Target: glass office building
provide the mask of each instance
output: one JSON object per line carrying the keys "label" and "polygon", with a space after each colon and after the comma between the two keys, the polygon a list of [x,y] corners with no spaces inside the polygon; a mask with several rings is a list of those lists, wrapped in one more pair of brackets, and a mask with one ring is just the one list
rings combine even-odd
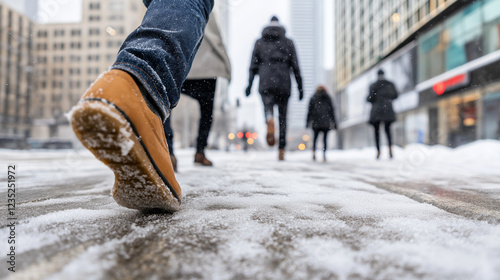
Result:
{"label": "glass office building", "polygon": [[369,85],[376,79],[376,71],[383,68],[388,79],[394,82],[400,93],[400,97],[393,103],[398,114],[398,119],[394,126],[396,144],[403,145],[410,143],[441,144],[454,147],[468,143],[478,139],[500,139],[500,0],[483,0],[481,1],[470,1],[454,8],[449,14],[437,19],[417,32],[392,53],[353,80],[343,89],[338,92],[338,97],[341,101],[342,129],[344,147],[349,148],[373,145],[372,129],[367,124],[370,108],[366,100]]}

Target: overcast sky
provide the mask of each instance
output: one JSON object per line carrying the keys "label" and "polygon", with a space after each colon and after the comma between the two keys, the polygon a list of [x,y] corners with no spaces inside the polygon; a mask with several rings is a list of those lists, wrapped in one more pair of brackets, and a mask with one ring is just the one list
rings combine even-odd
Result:
{"label": "overcast sky", "polygon": [[[29,15],[28,16],[36,18],[36,21],[42,23],[69,23],[81,21],[82,4],[82,0],[38,0],[38,12],[37,16]],[[37,0],[0,0],[1,2],[5,3],[21,13],[28,13],[27,8],[31,7]]]}
{"label": "overcast sky", "polygon": [[39,0],[39,7],[38,20],[43,23],[60,23],[77,22],[81,21],[82,7],[82,0]]}

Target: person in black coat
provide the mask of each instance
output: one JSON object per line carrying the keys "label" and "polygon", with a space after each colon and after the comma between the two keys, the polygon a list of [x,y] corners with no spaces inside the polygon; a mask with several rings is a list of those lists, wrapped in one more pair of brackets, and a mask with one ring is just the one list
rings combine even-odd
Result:
{"label": "person in black coat", "polygon": [[296,50],[293,41],[284,36],[286,32],[284,27],[280,25],[278,20],[275,16],[271,19],[271,23],[263,29],[261,38],[256,41],[252,56],[249,74],[249,83],[246,89],[246,96],[250,96],[253,80],[255,75],[259,75],[260,79],[259,90],[263,101],[266,121],[267,125],[267,143],[271,146],[275,145],[274,130],[274,115],[273,117],[274,106],[277,105],[279,110],[279,147],[280,151],[279,156],[280,161],[284,159],[284,151],[286,144],[286,123],[287,107],[291,89],[291,71],[295,76],[299,91],[299,100],[303,99],[303,91],[302,82]]}
{"label": "person in black coat", "polygon": [[379,137],[380,124],[383,122],[385,126],[385,130],[387,137],[389,148],[389,153],[391,158],[393,157],[392,148],[392,140],[390,128],[391,125],[396,119],[395,113],[391,102],[398,97],[398,93],[393,83],[385,79],[383,70],[378,70],[378,80],[370,86],[367,101],[371,103],[372,105],[369,122],[374,127],[377,152],[377,159],[380,159],[380,135]]}
{"label": "person in black coat", "polygon": [[309,102],[309,106],[307,118],[306,127],[312,126],[314,132],[313,145],[313,160],[316,160],[315,152],[316,150],[316,143],[320,132],[323,132],[324,141],[323,144],[323,159],[326,163],[327,137],[328,132],[333,128],[337,130],[337,124],[336,122],[334,108],[332,100],[328,94],[325,87],[319,86]]}

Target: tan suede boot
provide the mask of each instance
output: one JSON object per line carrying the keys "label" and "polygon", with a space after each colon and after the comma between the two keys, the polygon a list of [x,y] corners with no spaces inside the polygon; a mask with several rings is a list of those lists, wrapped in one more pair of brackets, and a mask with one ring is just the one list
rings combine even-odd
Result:
{"label": "tan suede boot", "polygon": [[195,156],[194,163],[197,165],[209,166],[213,166],[213,163],[209,160],[206,157],[203,153],[196,153]]}
{"label": "tan suede boot", "polygon": [[126,72],[119,70],[111,70],[101,76],[87,91],[79,102],[68,115],[71,124],[76,135],[85,147],[91,151],[97,158],[108,166],[115,173],[115,181],[112,191],[112,195],[116,202],[124,207],[142,210],[151,209],[163,209],[169,211],[179,210],[182,196],[180,186],[176,180],[160,118],[149,109],[134,79]]}
{"label": "tan suede boot", "polygon": [[274,146],[275,142],[275,129],[274,120],[275,119],[271,118],[267,121],[267,135],[266,139],[269,146]]}
{"label": "tan suede boot", "polygon": [[280,161],[284,161],[285,154],[285,150],[283,149],[279,149],[279,159]]}

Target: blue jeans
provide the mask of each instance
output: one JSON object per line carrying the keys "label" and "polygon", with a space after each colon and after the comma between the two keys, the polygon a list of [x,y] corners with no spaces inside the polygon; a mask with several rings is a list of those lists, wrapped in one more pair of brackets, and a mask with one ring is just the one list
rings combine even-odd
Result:
{"label": "blue jeans", "polygon": [[214,0],[143,0],[148,9],[140,26],[128,36],[121,48],[112,69],[119,69],[127,72],[140,82],[147,92],[149,101],[154,102],[155,107],[160,111],[158,113],[163,122],[170,115],[170,110],[176,106],[179,100],[181,87],[191,67],[195,55],[203,37],[205,27],[214,4]]}

